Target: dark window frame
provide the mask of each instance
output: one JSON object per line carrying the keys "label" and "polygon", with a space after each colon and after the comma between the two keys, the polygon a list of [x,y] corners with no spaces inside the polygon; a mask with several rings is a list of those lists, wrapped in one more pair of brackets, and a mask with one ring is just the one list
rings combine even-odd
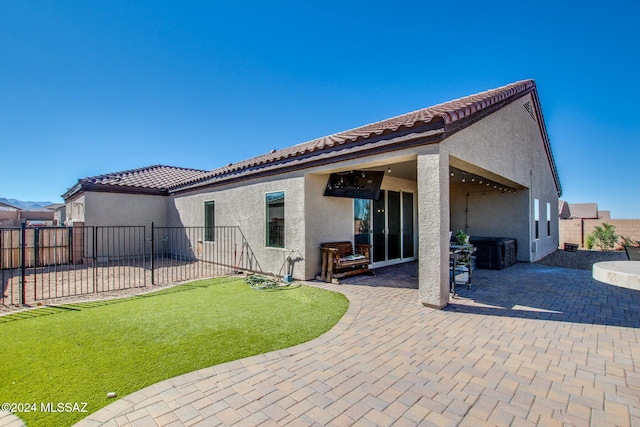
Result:
{"label": "dark window frame", "polygon": [[[265,246],[271,248],[285,248],[285,226],[286,222],[285,207],[285,191],[276,191],[274,192],[269,192],[265,194]],[[281,210],[282,217],[274,216]]]}
{"label": "dark window frame", "polygon": [[206,201],[204,204],[204,241],[211,242],[215,242],[215,201]]}

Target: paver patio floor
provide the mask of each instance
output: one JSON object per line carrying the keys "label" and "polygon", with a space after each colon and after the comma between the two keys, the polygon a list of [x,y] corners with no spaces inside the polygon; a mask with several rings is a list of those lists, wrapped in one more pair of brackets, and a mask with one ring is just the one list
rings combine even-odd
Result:
{"label": "paver patio floor", "polygon": [[332,330],[317,339],[295,347],[216,366],[164,381],[118,400],[80,422],[78,426],[271,425],[489,425],[508,426],[539,425],[640,425],[640,291],[613,287],[593,280],[590,271],[565,269],[534,264],[518,264],[501,271],[477,270],[472,289],[459,288],[459,295],[444,311],[425,308],[418,302],[416,264],[381,270],[376,277],[355,276],[338,285],[318,283],[314,285],[342,292],[352,301],[347,314]]}

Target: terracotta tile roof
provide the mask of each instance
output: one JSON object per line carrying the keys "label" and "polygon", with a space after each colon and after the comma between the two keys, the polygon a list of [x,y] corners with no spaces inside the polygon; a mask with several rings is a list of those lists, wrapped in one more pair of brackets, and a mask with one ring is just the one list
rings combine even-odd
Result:
{"label": "terracotta tile roof", "polygon": [[362,156],[374,150],[394,150],[395,138],[409,135],[421,139],[421,143],[436,143],[505,105],[531,92],[535,104],[540,130],[559,194],[561,193],[560,185],[537,95],[534,80],[524,80],[495,89],[457,99],[356,128],[295,145],[210,171],[205,171],[158,165],[81,179],[78,184],[64,195],[65,199],[79,190],[78,186],[95,191],[121,191],[142,192],[159,194],[174,193],[223,183],[255,176],[275,174],[290,169],[300,169],[314,162],[327,163],[342,156]]}
{"label": "terracotta tile roof", "polygon": [[90,189],[96,191],[122,191],[159,193],[166,192],[166,189],[180,182],[191,180],[206,173],[207,171],[161,165],[154,165],[146,167],[118,172],[109,173],[80,179],[75,187],[69,190],[63,197],[67,198],[72,195],[80,189]]}
{"label": "terracotta tile roof", "polygon": [[[471,119],[477,113],[486,111],[512,101],[531,92],[535,93],[535,82],[531,80],[523,80],[495,89],[457,99],[350,130],[327,136],[272,152],[214,170],[208,173],[177,184],[170,189],[174,191],[181,191],[222,182],[252,175],[252,172],[267,173],[278,169],[285,165],[298,165],[309,159],[318,160],[324,157],[330,157],[329,152],[337,152],[342,149],[352,152],[363,149],[363,145],[369,141],[389,139],[402,132],[406,133],[427,126],[431,130],[419,130],[424,136],[429,132],[434,133],[437,128],[444,139],[449,128],[456,131],[466,125],[457,123],[465,119]],[[559,190],[559,181],[549,146],[547,151],[556,178],[556,182]],[[541,128],[545,145],[549,145],[546,130]],[[545,121],[539,120],[543,127]],[[536,110],[541,111],[538,104]],[[538,103],[537,96],[533,98]]]}

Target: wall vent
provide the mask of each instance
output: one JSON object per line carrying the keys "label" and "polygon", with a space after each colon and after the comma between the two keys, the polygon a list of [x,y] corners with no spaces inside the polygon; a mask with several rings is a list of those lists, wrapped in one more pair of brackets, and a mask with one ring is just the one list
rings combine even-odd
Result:
{"label": "wall vent", "polygon": [[529,114],[534,121],[536,121],[535,113],[534,108],[529,100],[523,104],[524,109],[529,113]]}

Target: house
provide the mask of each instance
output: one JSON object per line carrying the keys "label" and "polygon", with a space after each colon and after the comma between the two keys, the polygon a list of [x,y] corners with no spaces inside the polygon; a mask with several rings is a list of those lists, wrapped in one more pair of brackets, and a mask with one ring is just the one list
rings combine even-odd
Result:
{"label": "house", "polygon": [[28,224],[32,221],[36,221],[41,222],[47,225],[53,225],[54,214],[50,210],[42,208],[35,208],[25,209],[6,202],[0,202],[0,226],[7,228],[14,227],[20,227],[22,223]]}
{"label": "house", "polygon": [[[289,250],[299,251],[305,259],[296,265],[295,278],[312,279],[320,269],[320,243],[340,240],[365,241],[373,244],[373,267],[419,260],[419,300],[428,307],[445,307],[449,298],[449,231],[461,229],[474,236],[508,237],[517,239],[517,260],[527,262],[536,261],[558,248],[558,218],[556,214],[561,188],[534,81],[525,80],[279,150],[210,171],[203,171],[165,166],[154,166],[82,179],[64,195],[68,220],[100,225],[118,224],[145,225],[151,220],[160,225],[185,226],[239,225],[265,271],[277,272]],[[382,178],[377,189],[377,176]]]}
{"label": "house", "polygon": [[56,203],[48,205],[43,207],[53,212],[53,225],[59,226],[64,225],[66,218],[66,205],[62,203]]}

